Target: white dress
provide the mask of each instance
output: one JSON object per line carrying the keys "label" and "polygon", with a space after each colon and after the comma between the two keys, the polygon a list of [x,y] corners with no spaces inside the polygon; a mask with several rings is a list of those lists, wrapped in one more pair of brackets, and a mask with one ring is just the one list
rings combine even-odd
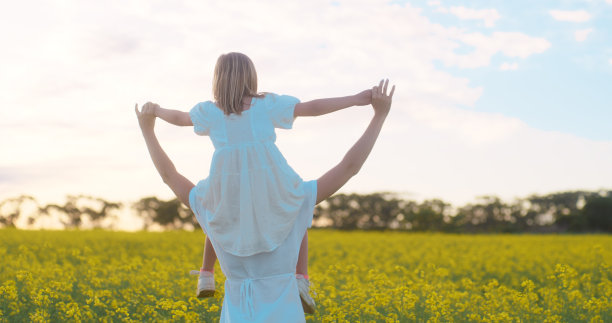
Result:
{"label": "white dress", "polygon": [[303,180],[289,165],[276,146],[275,127],[288,129],[292,127],[294,107],[300,101],[292,96],[269,94],[262,98],[254,98],[251,107],[240,115],[233,114],[228,116],[211,101],[199,103],[189,112],[196,134],[209,136],[215,148],[208,177],[197,184],[196,190],[197,206],[202,208],[200,216],[205,216],[210,224],[210,235],[215,235],[218,244],[224,251],[237,256],[247,256],[262,252],[274,250],[288,235],[306,196]]}
{"label": "white dress", "polygon": [[251,107],[240,115],[226,115],[211,101],[199,103],[189,112],[196,134],[210,136],[215,148],[209,176],[197,184],[190,192],[190,205],[198,221],[213,244],[222,269],[226,276],[225,295],[221,317],[221,322],[298,322],[305,321],[295,278],[295,269],[300,244],[306,229],[310,225],[316,199],[316,181],[304,182],[288,164],[274,143],[276,138],[274,128],[292,128],[294,107],[300,101],[294,97],[269,93],[262,98],[254,98]]}

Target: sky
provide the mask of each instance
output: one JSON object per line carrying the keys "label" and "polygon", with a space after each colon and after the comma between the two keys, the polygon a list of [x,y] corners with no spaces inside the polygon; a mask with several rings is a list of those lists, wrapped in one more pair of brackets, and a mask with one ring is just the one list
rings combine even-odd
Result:
{"label": "sky", "polygon": [[[322,1],[25,1],[0,1],[0,140],[0,200],[28,193],[43,203],[62,202],[67,194],[85,194],[117,201],[133,202],[145,196],[174,197],[158,175],[148,155],[133,109],[134,103],[155,102],[166,108],[188,111],[198,102],[212,100],[212,75],[217,56],[234,50],[247,54],[256,65],[260,91],[294,95],[302,101],[355,94],[388,77],[396,89],[391,112],[370,157],[361,170],[340,192],[348,193],[395,192],[411,200],[439,198],[459,206],[486,195],[496,195],[505,200],[569,190],[612,189],[612,0],[572,1]],[[298,118],[291,130],[277,130],[277,144],[289,163],[305,180],[316,179],[337,163],[365,129],[373,113],[371,107],[354,107],[316,118]],[[207,138],[195,135],[191,127],[176,127],[157,121],[156,129],[160,142],[180,172],[195,183],[207,176],[214,147]]]}

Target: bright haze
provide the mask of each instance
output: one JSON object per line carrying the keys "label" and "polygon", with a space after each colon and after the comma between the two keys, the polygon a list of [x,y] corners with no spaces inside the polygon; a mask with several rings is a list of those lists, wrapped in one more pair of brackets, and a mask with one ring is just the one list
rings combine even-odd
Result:
{"label": "bright haze", "polygon": [[[260,91],[294,95],[304,101],[318,98],[349,95],[374,86],[384,77],[396,86],[392,110],[375,147],[360,173],[340,191],[362,193],[391,191],[413,200],[439,198],[459,206],[483,195],[495,195],[505,199],[570,190],[595,190],[612,188],[612,4],[608,1],[314,1],[4,1],[0,6],[0,153],[0,199],[29,194],[44,202],[62,201],[67,194],[86,194],[114,201],[135,201],[145,196],[172,197],[150,160],[134,114],[134,103],[157,102],[163,107],[188,111],[198,102],[211,100],[213,67],[219,54],[236,51],[248,54],[257,68]],[[355,107],[321,117],[296,119],[293,130],[279,130],[277,144],[291,165],[305,179],[315,179],[337,163],[365,129],[373,113],[370,106]],[[178,170],[195,183],[207,176],[214,148],[208,138],[195,135],[191,127],[176,127],[157,120],[157,136]]]}

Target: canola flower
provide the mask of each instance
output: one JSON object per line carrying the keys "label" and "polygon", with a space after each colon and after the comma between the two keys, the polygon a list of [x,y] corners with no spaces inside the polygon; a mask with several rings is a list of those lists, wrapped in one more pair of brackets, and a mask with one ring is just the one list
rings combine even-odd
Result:
{"label": "canola flower", "polygon": [[[306,316],[309,322],[612,322],[612,272],[609,265],[612,259],[612,235],[475,235],[419,234],[392,232],[343,232],[328,230],[312,230],[309,237],[310,249],[309,272],[317,306],[316,314]],[[217,264],[216,273],[217,297],[198,300],[195,296],[196,281],[187,273],[200,265],[204,236],[199,232],[134,233],[99,231],[27,231],[0,229],[0,322],[160,322],[218,322],[222,301],[224,277]]]}

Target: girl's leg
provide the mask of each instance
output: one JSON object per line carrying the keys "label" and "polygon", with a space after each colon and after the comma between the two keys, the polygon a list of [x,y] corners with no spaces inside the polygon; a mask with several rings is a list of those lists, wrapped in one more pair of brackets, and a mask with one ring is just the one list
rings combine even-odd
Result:
{"label": "girl's leg", "polygon": [[206,239],[204,251],[203,258],[202,270],[206,271],[213,272],[215,261],[216,263],[217,257],[215,251],[208,237]]}
{"label": "girl's leg", "polygon": [[307,230],[306,232],[301,243],[299,251],[297,264],[296,269],[296,274],[299,274],[308,277],[308,235]]}
{"label": "girl's leg", "polygon": [[296,275],[298,286],[298,288],[303,308],[305,313],[312,314],[315,312],[315,302],[310,295],[310,283],[308,275],[308,235],[306,231],[302,240],[298,256],[298,260],[296,268]]}
{"label": "girl's leg", "polygon": [[215,285],[213,271],[214,267],[217,257],[213,247],[208,237],[206,239],[203,257],[203,263],[199,273],[197,293],[197,298],[210,297],[215,295]]}

